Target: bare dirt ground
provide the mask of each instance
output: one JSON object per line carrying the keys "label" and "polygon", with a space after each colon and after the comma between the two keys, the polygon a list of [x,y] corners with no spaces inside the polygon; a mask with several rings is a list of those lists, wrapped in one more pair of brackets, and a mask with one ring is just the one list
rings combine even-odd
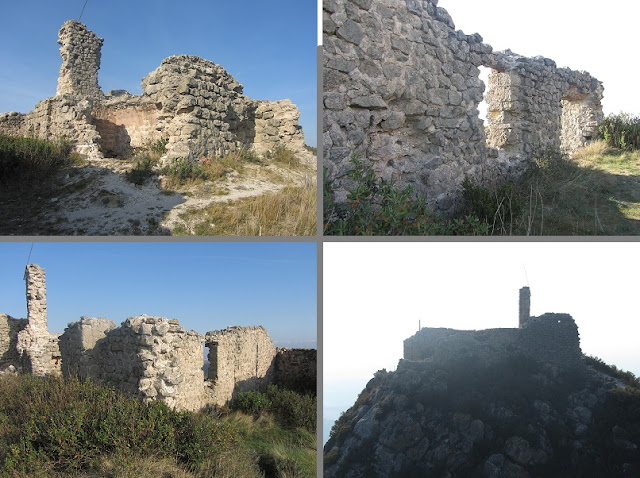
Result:
{"label": "bare dirt ground", "polygon": [[54,187],[38,188],[23,191],[18,197],[2,198],[0,209],[0,235],[78,235],[93,236],[116,235],[170,235],[175,227],[184,223],[180,216],[186,212],[201,209],[215,202],[227,202],[278,191],[288,185],[300,185],[311,175],[315,176],[315,159],[309,154],[301,168],[289,169],[274,165],[246,164],[241,174],[233,171],[218,180],[197,183],[171,190],[165,187],[162,177],[154,176],[139,186],[128,181],[124,173],[132,167],[132,162],[116,159],[105,159],[93,160],[82,166],[75,166],[65,172],[58,178],[49,178],[55,183]]}

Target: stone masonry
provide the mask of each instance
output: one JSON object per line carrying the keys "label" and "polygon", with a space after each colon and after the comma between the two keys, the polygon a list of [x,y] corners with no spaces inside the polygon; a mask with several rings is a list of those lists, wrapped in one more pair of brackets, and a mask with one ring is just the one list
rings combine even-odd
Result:
{"label": "stone masonry", "polygon": [[[495,53],[479,34],[468,35],[456,30],[450,15],[433,0],[324,0],[323,5],[323,101],[324,105],[323,144],[324,163],[337,187],[336,200],[343,201],[351,184],[348,178],[349,160],[353,154],[370,161],[377,176],[397,181],[400,186],[411,185],[433,208],[445,213],[454,212],[460,204],[461,185],[465,178],[486,185],[520,177],[527,170],[529,158],[551,150],[571,153],[594,138],[598,123],[602,120],[602,84],[587,73],[558,68],[552,60],[539,57],[526,58],[508,51]],[[479,76],[479,66],[492,68],[487,98],[489,104],[488,137],[479,116],[478,107],[483,98],[484,85]]]}
{"label": "stone masonry", "polygon": [[20,359],[21,370],[40,376],[60,373],[60,353],[58,345],[58,335],[48,333],[45,271],[36,264],[31,264],[26,267],[25,271],[27,306],[27,325],[17,334],[16,351]]}
{"label": "stone masonry", "polygon": [[142,147],[161,139],[168,141],[166,158],[181,157],[195,159],[220,156],[242,149],[253,149],[258,155],[282,146],[286,147],[312,162],[314,157],[304,148],[304,136],[298,123],[299,115],[297,107],[287,100],[273,102],[250,99],[243,94],[243,87],[222,67],[202,58],[186,55],[171,56],[142,80],[143,95],[132,95],[121,89],[103,95],[98,82],[102,40],[79,21],[68,20],[59,31],[60,52],[63,59],[56,96],[42,101],[28,114],[10,113],[0,114],[0,134],[31,136],[46,139],[65,137],[73,142],[76,150],[89,158],[110,157],[123,157],[133,148]]}
{"label": "stone masonry", "polygon": [[219,331],[207,332],[205,339],[205,345],[210,349],[208,357],[210,364],[208,372],[208,378],[213,384],[211,396],[214,404],[221,405],[230,400],[236,393],[267,388],[267,384],[274,382],[274,371],[275,359],[277,351],[266,330],[262,326],[246,327],[235,326]]}
{"label": "stone masonry", "polygon": [[[444,362],[459,358],[464,355],[472,356],[479,361],[487,361],[520,354],[534,359],[538,361],[571,367],[579,364],[582,356],[577,325],[569,314],[546,313],[538,317],[529,317],[529,287],[520,290],[519,328],[510,328],[479,330],[458,330],[443,328],[423,328],[413,336],[404,341],[404,359],[414,361],[429,360],[439,362]],[[526,314],[526,320],[522,320]]]}
{"label": "stone masonry", "polygon": [[[262,326],[235,327],[209,332],[204,336],[181,327],[178,320],[144,315],[128,318],[119,326],[105,318],[82,317],[79,321],[68,324],[63,334],[49,334],[46,319],[46,291],[44,270],[36,265],[29,265],[26,270],[28,318],[16,319],[0,313],[0,371],[32,373],[37,375],[60,374],[92,380],[146,401],[161,400],[172,407],[185,410],[197,410],[210,405],[223,405],[241,392],[261,390],[273,382],[282,386],[315,383],[316,369],[316,351],[277,349]],[[204,344],[210,348],[208,378],[204,373]]]}

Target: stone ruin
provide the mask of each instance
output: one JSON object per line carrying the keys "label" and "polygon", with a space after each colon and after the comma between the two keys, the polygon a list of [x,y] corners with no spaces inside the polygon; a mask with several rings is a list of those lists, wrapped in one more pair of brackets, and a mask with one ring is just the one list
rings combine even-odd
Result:
{"label": "stone ruin", "polygon": [[[264,327],[231,327],[202,335],[194,331],[185,330],[177,320],[143,315],[126,319],[119,327],[110,319],[82,317],[79,321],[70,323],[62,334],[49,334],[47,325],[45,271],[37,265],[31,264],[26,268],[28,319],[15,319],[5,314],[0,314],[0,372],[29,373],[36,375],[63,375],[89,379],[146,401],[160,400],[177,409],[198,410],[211,405],[224,405],[240,392],[263,390],[270,384],[313,383],[315,388],[317,351],[313,349],[289,349],[275,347]],[[203,345],[209,348],[209,369],[205,378]]]}
{"label": "stone ruin", "polygon": [[465,354],[474,356],[477,360],[487,362],[497,359],[520,354],[538,361],[568,367],[579,366],[582,356],[577,325],[569,314],[546,313],[538,317],[530,317],[530,289],[525,287],[520,290],[519,313],[519,327],[481,330],[457,330],[445,328],[423,328],[414,335],[404,341],[404,359],[412,361],[432,360],[438,362],[446,362]]}
{"label": "stone ruin", "polygon": [[143,147],[160,140],[167,141],[167,158],[186,158],[217,157],[243,149],[251,149],[259,155],[283,145],[306,158],[311,155],[304,149],[304,136],[298,121],[300,115],[296,106],[289,100],[274,101],[252,100],[243,94],[243,87],[222,67],[202,58],[186,55],[171,56],[163,61],[159,67],[142,80],[143,95],[132,95],[123,90],[115,90],[105,94],[100,89],[98,78],[103,40],[78,21],[69,20],[61,28],[58,41],[63,62],[60,71],[56,96],[40,101],[29,114],[11,113],[0,114],[0,133],[11,135],[52,139],[64,137],[71,140],[78,152],[92,158],[125,156],[134,148]]}
{"label": "stone ruin", "polygon": [[[570,154],[594,139],[603,116],[601,102],[603,91],[602,83],[587,73],[557,67],[554,61],[543,57],[527,58],[509,51],[495,52],[478,34],[468,35],[456,30],[450,15],[433,0],[324,0],[323,5],[323,101],[324,105],[323,148],[324,164],[336,185],[336,200],[343,201],[351,184],[346,174],[350,168],[349,160],[354,153],[371,162],[378,177],[395,180],[401,186],[412,185],[431,207],[444,213],[454,213],[461,203],[460,190],[465,177],[484,186],[519,179],[535,155],[559,151]],[[485,88],[479,77],[481,65],[489,68],[487,134],[477,111]]]}

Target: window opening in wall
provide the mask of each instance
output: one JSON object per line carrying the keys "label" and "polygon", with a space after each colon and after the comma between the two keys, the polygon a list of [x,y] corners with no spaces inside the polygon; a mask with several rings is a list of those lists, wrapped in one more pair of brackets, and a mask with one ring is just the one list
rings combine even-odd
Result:
{"label": "window opening in wall", "polygon": [[203,364],[202,371],[203,369],[204,378],[206,381],[208,374],[208,372],[210,365],[208,358],[208,349],[203,341],[201,343],[203,359]]}
{"label": "window opening in wall", "polygon": [[490,68],[483,66],[479,66],[480,74],[479,78],[483,83],[485,87],[482,101],[481,102],[478,107],[480,119],[483,121],[485,129],[487,128],[488,124],[487,118],[488,110],[488,103],[487,99],[488,89],[488,79],[491,72]]}

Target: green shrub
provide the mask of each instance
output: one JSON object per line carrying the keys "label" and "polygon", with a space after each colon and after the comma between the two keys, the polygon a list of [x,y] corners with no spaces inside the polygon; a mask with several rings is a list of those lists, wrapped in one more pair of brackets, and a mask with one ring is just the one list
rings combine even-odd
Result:
{"label": "green shrub", "polygon": [[275,147],[273,151],[269,152],[264,156],[269,159],[275,163],[281,164],[292,167],[299,165],[300,161],[293,151],[292,151],[285,146],[279,144]]}
{"label": "green shrub", "polygon": [[640,149],[640,117],[622,112],[618,114],[612,114],[606,117],[599,129],[601,134],[608,146],[628,151]]}
{"label": "green shrub", "polygon": [[183,183],[195,180],[201,180],[205,178],[205,172],[202,166],[199,162],[179,157],[174,159],[162,169],[162,173],[167,175],[179,183]]}
{"label": "green shrub", "polygon": [[282,389],[274,385],[270,385],[266,392],[266,397],[271,401],[272,405],[271,409],[280,425],[287,427],[298,427],[303,428],[311,432],[315,432],[316,428],[317,414],[317,401],[316,396],[297,393],[291,390]]}
{"label": "green shrub", "polygon": [[68,141],[61,139],[54,141],[49,141],[32,138],[23,138],[0,135],[0,182],[23,180],[40,179],[68,164],[72,146]]}
{"label": "green shrub", "polygon": [[237,410],[250,415],[257,415],[269,409],[272,405],[271,401],[265,394],[258,392],[252,391],[250,392],[239,393],[231,402],[230,407],[233,410]]}
{"label": "green shrub", "polygon": [[149,157],[143,157],[137,161],[135,165],[131,170],[126,172],[125,175],[126,179],[136,185],[142,185],[150,177],[154,175],[153,167],[155,166],[156,162]]}
{"label": "green shrub", "polygon": [[487,188],[473,184],[469,179],[465,179],[463,183],[463,195],[465,202],[465,210],[467,215],[479,218],[480,221],[490,225],[491,232],[498,230],[504,233],[511,233],[511,224],[521,215],[524,199],[514,183],[506,182],[492,189]]}
{"label": "green shrub", "polygon": [[161,456],[175,458],[188,466],[195,467],[227,447],[233,440],[227,429],[219,425],[213,416],[176,411],[159,401],[144,403],[137,399],[125,397],[112,390],[100,387],[88,381],[55,377],[42,378],[27,375],[3,377],[0,381],[0,470],[31,474],[42,474],[51,469],[57,472],[68,472],[91,469],[97,466],[103,456]]}
{"label": "green shrub", "polygon": [[350,161],[353,166],[347,175],[355,184],[348,192],[346,202],[342,204],[335,201],[334,186],[332,179],[328,177],[326,168],[324,172],[323,190],[324,206],[324,235],[486,235],[489,227],[477,217],[465,216],[450,221],[436,216],[428,207],[422,197],[415,198],[411,185],[401,189],[394,182],[378,178],[370,165],[360,160],[355,154]]}
{"label": "green shrub", "polygon": [[167,148],[168,140],[164,138],[162,138],[155,141],[151,141],[147,144],[147,148],[149,152],[159,157],[163,156],[167,152]]}

